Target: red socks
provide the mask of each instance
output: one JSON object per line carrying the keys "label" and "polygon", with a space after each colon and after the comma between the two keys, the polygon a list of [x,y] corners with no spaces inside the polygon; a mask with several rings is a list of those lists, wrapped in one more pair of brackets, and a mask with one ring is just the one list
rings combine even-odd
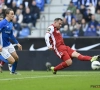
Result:
{"label": "red socks", "polygon": [[63,62],[58,65],[56,66],[55,67],[54,69],[55,71],[60,70],[69,66],[67,64],[66,62]]}
{"label": "red socks", "polygon": [[90,61],[92,57],[89,56],[79,55],[78,58],[80,60],[86,61]]}
{"label": "red socks", "polygon": [[[63,69],[69,66],[67,64],[66,62],[63,62],[58,65],[56,66],[55,67],[54,69],[55,71]],[[90,61],[92,57],[90,56],[79,55],[78,58],[80,60],[86,61]]]}
{"label": "red socks", "polygon": [[0,64],[3,66],[5,63],[6,62],[0,61]]}

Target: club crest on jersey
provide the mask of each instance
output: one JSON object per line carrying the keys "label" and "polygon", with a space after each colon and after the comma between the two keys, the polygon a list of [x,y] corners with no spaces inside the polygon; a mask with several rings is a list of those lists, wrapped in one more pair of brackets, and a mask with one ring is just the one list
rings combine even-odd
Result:
{"label": "club crest on jersey", "polygon": [[46,32],[49,33],[51,29],[52,28],[48,28]]}

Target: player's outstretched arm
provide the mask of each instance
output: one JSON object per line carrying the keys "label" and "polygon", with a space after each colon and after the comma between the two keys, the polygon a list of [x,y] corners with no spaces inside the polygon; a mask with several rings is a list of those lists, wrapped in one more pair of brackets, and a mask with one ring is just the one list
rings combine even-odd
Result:
{"label": "player's outstretched arm", "polygon": [[48,48],[48,49],[52,50],[53,49],[51,45],[50,44],[49,39],[50,35],[51,34],[47,33],[45,35],[45,41]]}
{"label": "player's outstretched arm", "polygon": [[13,41],[15,44],[18,44],[18,42],[14,35],[13,34],[13,30],[12,30],[10,35],[9,36]]}
{"label": "player's outstretched arm", "polygon": [[51,43],[50,45],[50,40],[49,39],[51,35],[54,31],[54,27],[53,26],[49,26],[47,29],[47,31],[45,35],[45,41],[48,48],[48,49],[53,50]]}
{"label": "player's outstretched arm", "polygon": [[18,47],[18,50],[22,50],[22,45],[20,45],[15,37],[14,38],[13,32],[13,30],[10,35],[10,37],[15,43]]}

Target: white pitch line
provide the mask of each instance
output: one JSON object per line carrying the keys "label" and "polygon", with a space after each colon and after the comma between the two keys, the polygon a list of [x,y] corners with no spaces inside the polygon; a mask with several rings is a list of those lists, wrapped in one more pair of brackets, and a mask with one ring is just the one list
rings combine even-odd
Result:
{"label": "white pitch line", "polygon": [[15,78],[10,78],[0,79],[0,81],[15,80],[19,80],[26,79],[36,78],[34,79],[39,78],[46,78],[57,77],[61,77],[70,76],[68,77],[72,76],[70,77],[74,76],[72,77],[76,76],[74,77],[81,76],[88,76],[86,75],[51,75],[49,76],[40,76],[28,77]]}

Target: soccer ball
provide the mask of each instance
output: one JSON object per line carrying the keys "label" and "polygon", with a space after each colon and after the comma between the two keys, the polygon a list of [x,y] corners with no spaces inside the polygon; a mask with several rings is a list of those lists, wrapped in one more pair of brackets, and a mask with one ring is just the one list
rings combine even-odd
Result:
{"label": "soccer ball", "polygon": [[100,69],[100,62],[98,61],[93,61],[91,64],[91,68],[94,70],[96,70]]}
{"label": "soccer ball", "polygon": [[51,67],[51,63],[50,62],[46,62],[46,67]]}
{"label": "soccer ball", "polygon": [[46,64],[45,64],[48,72],[49,70],[50,72],[51,63],[50,62],[46,62]]}

